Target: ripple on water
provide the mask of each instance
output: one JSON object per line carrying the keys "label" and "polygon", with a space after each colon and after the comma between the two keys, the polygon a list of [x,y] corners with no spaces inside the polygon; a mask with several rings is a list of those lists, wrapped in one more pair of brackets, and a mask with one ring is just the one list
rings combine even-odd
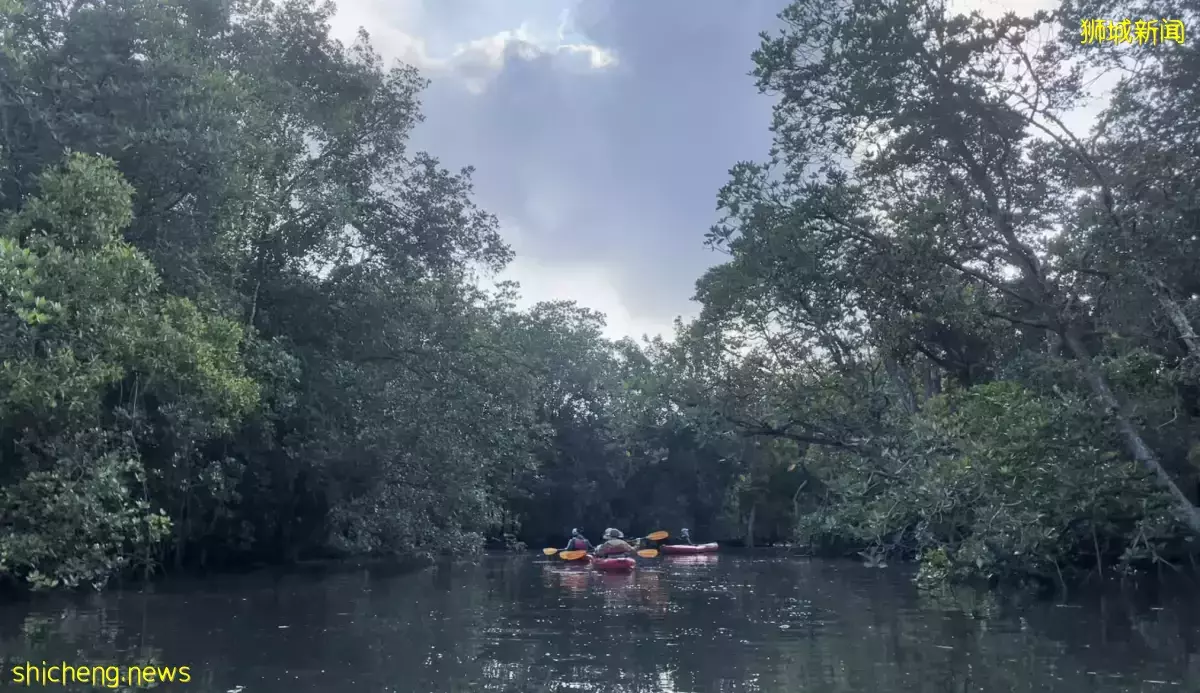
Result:
{"label": "ripple on water", "polygon": [[1181,690],[1182,681],[1200,681],[1200,604],[1195,595],[1156,594],[1153,604],[1128,596],[1011,608],[965,593],[940,601],[916,595],[907,572],[865,569],[853,564],[727,554],[710,561],[661,561],[643,564],[631,575],[611,575],[519,557],[488,557],[481,565],[400,575],[345,574],[320,578],[228,578],[186,586],[166,586],[152,593],[116,592],[93,598],[52,598],[30,604],[0,606],[0,663],[62,659],[74,662],[187,664],[200,674],[188,693],[276,693],[344,691],[685,691],[689,692],[835,690],[847,693],[964,690],[1080,691]]}

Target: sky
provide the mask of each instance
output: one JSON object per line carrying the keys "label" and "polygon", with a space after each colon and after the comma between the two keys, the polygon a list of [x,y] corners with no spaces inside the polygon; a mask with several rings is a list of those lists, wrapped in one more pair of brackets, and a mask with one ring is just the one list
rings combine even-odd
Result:
{"label": "sky", "polygon": [[[367,30],[376,49],[388,60],[400,60],[420,68],[431,84],[422,97],[425,120],[414,133],[414,145],[437,156],[451,170],[473,165],[477,204],[498,217],[503,234],[517,258],[498,279],[519,281],[524,307],[540,301],[566,299],[607,314],[609,337],[671,335],[675,317],[693,318],[699,306],[691,301],[696,278],[724,257],[703,247],[703,235],[717,220],[716,195],[736,162],[768,157],[771,98],[759,94],[749,73],[760,31],[773,29],[786,0],[338,0],[333,33],[348,44],[361,26]],[[1024,11],[1047,5],[1043,0],[959,0],[955,5],[992,14],[1007,8]]]}

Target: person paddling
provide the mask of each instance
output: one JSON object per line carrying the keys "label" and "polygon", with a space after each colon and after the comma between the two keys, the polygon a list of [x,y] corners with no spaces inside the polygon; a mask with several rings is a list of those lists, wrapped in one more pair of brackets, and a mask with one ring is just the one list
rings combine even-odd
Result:
{"label": "person paddling", "polygon": [[571,538],[568,542],[566,549],[563,551],[573,551],[580,550],[589,551],[593,549],[592,543],[585,537],[582,534],[578,528],[571,529]]}
{"label": "person paddling", "polygon": [[613,528],[609,528],[605,530],[603,537],[604,542],[595,549],[595,555],[598,557],[613,557],[623,555],[632,555],[636,553],[636,549],[624,540],[622,531]]}
{"label": "person paddling", "polygon": [[689,532],[689,528],[684,528],[681,530],[679,543],[686,545],[695,545],[691,538]]}

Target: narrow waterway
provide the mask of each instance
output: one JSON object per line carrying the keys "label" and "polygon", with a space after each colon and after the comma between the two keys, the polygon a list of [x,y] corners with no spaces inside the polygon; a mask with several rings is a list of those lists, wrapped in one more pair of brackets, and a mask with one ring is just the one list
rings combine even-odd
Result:
{"label": "narrow waterway", "polygon": [[[338,573],[235,576],[160,584],[147,591],[113,591],[100,595],[46,598],[0,607],[0,652],[5,687],[12,687],[14,668],[25,663],[188,666],[190,682],[160,685],[157,690],[252,693],[340,693],[344,691],[690,691],[838,692],[1200,691],[1200,600],[1194,590],[1120,591],[1012,606],[970,592],[939,600],[918,595],[905,569],[868,569],[855,564],[770,556],[724,554],[643,561],[633,575],[606,575],[539,556],[487,556],[476,564],[449,564],[409,573],[375,569]],[[60,690],[90,690],[89,686],[53,686]]]}

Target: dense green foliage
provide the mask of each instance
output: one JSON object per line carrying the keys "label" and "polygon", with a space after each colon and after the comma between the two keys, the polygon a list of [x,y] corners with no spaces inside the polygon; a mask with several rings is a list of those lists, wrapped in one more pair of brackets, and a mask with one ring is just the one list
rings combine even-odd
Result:
{"label": "dense green foliage", "polygon": [[[668,341],[606,341],[601,316],[566,302],[516,310],[513,285],[485,292],[477,280],[511,259],[493,218],[471,203],[470,171],[452,172],[407,145],[423,82],[411,68],[384,66],[364,35],[351,47],[329,38],[329,8],[312,2],[103,0],[78,3],[0,2],[0,580],[37,587],[101,584],[115,575],[345,554],[428,555],[479,548],[484,540],[560,542],[567,527],[692,528],[697,539],[795,540],[815,550],[923,558],[922,579],[1040,576],[1182,559],[1196,542],[1200,426],[1196,227],[1200,224],[1200,62],[1195,45],[1145,48],[1137,65],[1102,47],[1076,47],[1077,16],[1140,12],[1100,4],[1027,19],[956,17],[918,1],[795,3],[755,57],[761,87],[778,95],[775,160],[736,166],[719,202],[726,215],[707,241],[730,256],[697,283],[703,314]],[[1082,99],[1087,70],[1104,66],[1126,73],[1091,138],[1070,132],[1062,116]],[[1194,3],[1171,10],[1190,23],[1199,16]]]}
{"label": "dense green foliage", "polygon": [[[795,2],[782,15],[786,28],[764,40],[754,59],[760,87],[780,97],[775,112],[776,157],[769,165],[739,164],[720,198],[726,217],[708,236],[731,260],[701,279],[702,330],[738,353],[710,366],[722,383],[708,404],[746,432],[786,439],[806,447],[804,466],[821,480],[819,508],[798,518],[803,539],[827,547],[865,548],[872,561],[892,552],[925,557],[923,578],[1036,576],[1059,580],[1067,571],[1189,557],[1200,527],[1196,493],[1200,414],[1197,265],[1200,58],[1195,45],[1079,45],[1079,17],[1181,17],[1186,25],[1200,16],[1196,2],[1147,7],[1118,3],[1066,4],[1057,15],[992,19],[951,15],[939,2],[846,0],[832,3]],[[1076,133],[1066,124],[1102,68],[1120,82],[1091,134]]]}

